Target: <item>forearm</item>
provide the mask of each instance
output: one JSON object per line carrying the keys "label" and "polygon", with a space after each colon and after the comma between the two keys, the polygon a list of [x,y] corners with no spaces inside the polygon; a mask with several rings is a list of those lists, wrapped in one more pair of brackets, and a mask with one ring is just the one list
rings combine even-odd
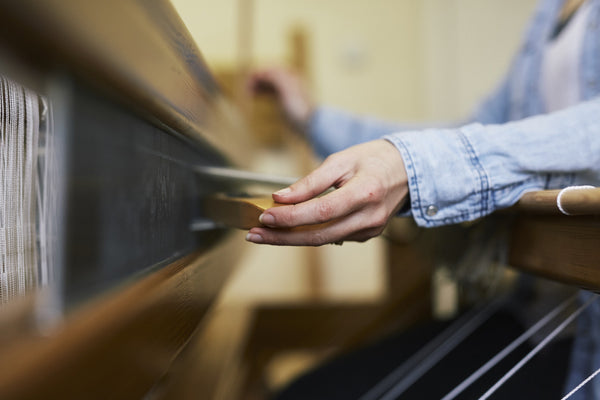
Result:
{"label": "forearm", "polygon": [[323,157],[338,152],[354,145],[367,142],[378,139],[390,133],[410,130],[423,129],[439,125],[434,123],[412,124],[404,124],[381,120],[371,117],[359,116],[333,108],[320,106],[316,109],[310,119],[308,134],[311,142],[317,154]]}

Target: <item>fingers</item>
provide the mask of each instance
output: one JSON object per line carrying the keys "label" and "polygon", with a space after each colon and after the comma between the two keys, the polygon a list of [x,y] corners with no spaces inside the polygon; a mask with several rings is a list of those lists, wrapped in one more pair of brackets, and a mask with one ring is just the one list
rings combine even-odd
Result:
{"label": "fingers", "polygon": [[312,172],[287,188],[281,190],[277,192],[273,193],[273,198],[277,203],[292,204],[296,204],[314,198],[334,186],[341,186],[348,178],[348,170],[335,162],[330,162],[328,158],[324,163]]}
{"label": "fingers", "polygon": [[[347,215],[356,209],[355,205],[358,201],[356,193],[360,189],[349,183],[344,187],[349,175],[349,171],[336,162],[328,159],[318,168],[292,185],[273,194],[273,198],[276,202],[293,205],[282,207],[275,207],[265,211],[259,219],[262,224],[272,227],[289,227],[323,223]],[[316,197],[333,186],[342,186],[342,189],[334,191],[322,197]]]}
{"label": "fingers", "polygon": [[[319,168],[289,187],[272,195],[275,202],[294,205],[283,207],[275,207],[265,211],[261,216],[260,222],[268,227],[283,228],[306,225],[320,224],[344,217],[365,207],[372,206],[379,211],[372,215],[374,226],[385,222],[403,195],[396,193],[392,196],[388,194],[395,189],[385,182],[385,179],[376,174],[357,173],[355,169],[356,164],[347,162],[347,154],[353,155],[353,152],[330,156]],[[340,188],[322,197],[316,197],[331,186]],[[373,167],[379,172],[379,165]]]}
{"label": "fingers", "polygon": [[[268,210],[263,213],[260,218],[260,222],[269,227],[286,228],[299,226],[321,224],[341,218],[361,209],[370,203],[372,197],[369,192],[364,190],[364,185],[361,184],[361,179],[352,179],[341,188],[321,197],[316,198],[293,205],[280,207],[275,207]],[[311,188],[306,188],[306,193],[310,193]]]}
{"label": "fingers", "polygon": [[276,68],[272,68],[254,72],[250,77],[248,81],[248,87],[251,93],[256,93],[266,91],[274,91],[277,95],[281,95],[289,85],[286,84],[287,80],[286,75],[287,73],[282,70]]}
{"label": "fingers", "polygon": [[257,93],[263,91],[271,91],[277,96],[284,112],[289,121],[297,128],[304,129],[309,120],[314,108],[313,104],[300,77],[287,70],[280,68],[272,68],[256,72],[250,77],[248,84],[249,90],[253,93]]}
{"label": "fingers", "polygon": [[[254,228],[249,232],[247,240],[257,243],[265,243],[281,245],[318,245],[345,240],[363,241],[380,234],[390,218],[405,202],[408,191],[407,178],[403,161],[394,147],[386,141],[376,141],[353,147],[329,157],[323,164],[312,173],[285,189],[273,194],[274,201],[288,205],[276,207],[267,210],[260,216],[260,222],[267,227]],[[339,189],[320,197],[316,197],[331,186]]]}
{"label": "fingers", "polygon": [[[380,234],[385,226],[369,226],[369,216],[365,213],[358,212],[343,220],[329,224],[318,229],[312,229],[309,227],[297,229],[275,229],[259,227],[252,228],[248,233],[246,237],[248,241],[260,244],[285,245],[298,245],[319,246],[344,240],[365,241]],[[363,228],[366,224],[368,228]]]}

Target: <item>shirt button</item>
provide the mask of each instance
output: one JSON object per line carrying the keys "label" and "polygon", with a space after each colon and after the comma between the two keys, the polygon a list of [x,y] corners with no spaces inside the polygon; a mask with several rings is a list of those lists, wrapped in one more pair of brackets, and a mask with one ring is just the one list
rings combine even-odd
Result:
{"label": "shirt button", "polygon": [[434,205],[429,205],[426,210],[426,214],[431,217],[436,215],[438,211],[438,208]]}

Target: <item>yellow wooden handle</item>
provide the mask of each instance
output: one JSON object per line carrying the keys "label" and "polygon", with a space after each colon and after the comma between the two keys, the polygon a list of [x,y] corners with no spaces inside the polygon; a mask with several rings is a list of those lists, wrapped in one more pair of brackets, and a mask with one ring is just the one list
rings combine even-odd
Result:
{"label": "yellow wooden handle", "polygon": [[[207,197],[203,203],[204,212],[206,217],[216,222],[229,227],[248,230],[253,227],[263,226],[259,221],[259,216],[266,210],[273,207],[285,206],[286,204],[276,203],[270,196],[256,197],[232,197],[222,194]],[[321,224],[309,225],[292,228],[292,230],[320,230],[333,223],[334,221]]]}

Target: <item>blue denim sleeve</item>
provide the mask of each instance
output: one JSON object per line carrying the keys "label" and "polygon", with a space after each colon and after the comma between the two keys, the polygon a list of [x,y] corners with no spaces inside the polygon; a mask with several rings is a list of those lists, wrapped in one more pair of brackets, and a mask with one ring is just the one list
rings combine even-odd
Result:
{"label": "blue denim sleeve", "polygon": [[471,121],[475,121],[484,124],[500,124],[506,122],[510,119],[509,114],[509,88],[508,81],[504,80],[500,86],[479,105],[471,119]]}
{"label": "blue denim sleeve", "polygon": [[381,121],[373,118],[361,117],[329,107],[320,107],[313,114],[309,126],[309,139],[313,146],[315,151],[319,156],[324,157],[354,145],[377,139],[387,134],[404,130],[408,128],[399,124]]}
{"label": "blue denim sleeve", "polygon": [[[310,120],[308,132],[310,141],[315,151],[319,156],[324,157],[354,145],[381,138],[383,136],[395,132],[410,130],[421,130],[437,124],[432,123],[424,124],[402,124],[356,115],[330,107],[320,107],[315,110]],[[508,86],[506,81],[479,106],[470,120],[487,124],[496,123],[502,123],[508,120]],[[446,126],[459,125],[445,123]]]}
{"label": "blue denim sleeve", "polygon": [[408,177],[412,214],[418,225],[429,227],[461,222],[480,218],[498,209],[511,206],[527,191],[556,188],[577,184],[597,184],[600,180],[600,97],[559,112],[532,117],[504,124],[486,125],[479,123],[470,124],[456,129],[434,129],[396,133],[385,136],[400,152],[404,160]]}

